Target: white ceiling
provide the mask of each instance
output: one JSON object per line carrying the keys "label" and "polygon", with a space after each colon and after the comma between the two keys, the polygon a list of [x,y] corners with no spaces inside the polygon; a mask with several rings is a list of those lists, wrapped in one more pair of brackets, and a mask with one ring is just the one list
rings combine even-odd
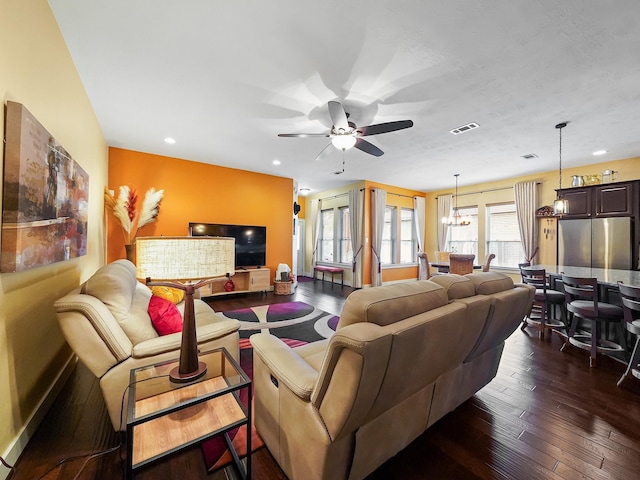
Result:
{"label": "white ceiling", "polygon": [[[451,188],[457,172],[463,185],[557,169],[559,153],[558,122],[569,121],[563,132],[563,167],[640,156],[640,3],[636,0],[601,1],[597,0],[387,1],[183,0],[49,0],[109,145],[117,147],[293,178],[299,186],[318,191],[364,179],[422,191]],[[329,141],[325,138],[279,138],[277,133],[326,132],[332,127],[326,102],[340,100],[357,126],[406,119],[414,120],[413,128],[366,138],[385,152],[379,159],[352,148],[344,153],[345,170],[340,149],[321,161],[313,160]],[[481,127],[455,137],[448,130],[476,121]],[[162,142],[169,135],[178,141],[173,146]],[[604,157],[591,154],[601,148],[609,151]],[[520,157],[533,153],[539,158],[527,160]]]}

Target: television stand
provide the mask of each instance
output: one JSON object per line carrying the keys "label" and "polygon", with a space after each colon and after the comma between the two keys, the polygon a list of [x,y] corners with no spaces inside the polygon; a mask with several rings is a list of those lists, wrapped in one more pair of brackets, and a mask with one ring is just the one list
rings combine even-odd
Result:
{"label": "television stand", "polygon": [[237,269],[234,274],[230,277],[235,286],[234,290],[228,292],[223,288],[228,279],[227,277],[223,277],[213,280],[213,282],[199,289],[200,297],[219,296],[239,293],[266,292],[271,290],[271,276],[269,268],[262,267],[254,269]]}

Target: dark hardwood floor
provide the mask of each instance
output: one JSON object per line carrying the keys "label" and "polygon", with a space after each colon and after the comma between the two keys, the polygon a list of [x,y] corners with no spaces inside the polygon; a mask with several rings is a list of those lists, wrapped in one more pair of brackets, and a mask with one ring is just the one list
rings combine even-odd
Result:
{"label": "dark hardwood floor", "polygon": [[[434,425],[404,450],[388,461],[370,476],[370,480],[397,478],[408,479],[569,479],[585,478],[602,479],[640,479],[640,398],[636,384],[632,381],[629,389],[617,387],[616,383],[624,369],[621,363],[604,357],[594,369],[589,368],[588,352],[572,348],[560,353],[563,339],[555,333],[539,341],[536,331],[531,327],[523,332],[518,329],[508,340],[497,377],[472,398]],[[119,436],[112,431],[97,382],[82,364],[78,364],[72,376],[17,463],[12,479],[98,479],[113,480],[123,478],[121,452],[117,451],[93,458],[88,455],[119,445]],[[294,296],[283,296],[252,294],[212,299],[211,304],[218,311],[292,300],[304,301],[336,315],[352,289],[318,281],[301,283]],[[233,471],[207,474],[199,447],[193,447],[141,471],[135,479],[234,479]],[[281,479],[286,478],[264,447],[253,455],[253,479]],[[77,458],[47,472],[64,458]]]}

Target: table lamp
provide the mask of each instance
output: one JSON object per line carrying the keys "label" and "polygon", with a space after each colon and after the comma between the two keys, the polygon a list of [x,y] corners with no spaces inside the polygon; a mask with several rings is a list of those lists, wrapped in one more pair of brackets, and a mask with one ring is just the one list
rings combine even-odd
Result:
{"label": "table lamp", "polygon": [[169,373],[171,381],[182,383],[193,381],[206,373],[206,363],[198,361],[198,348],[193,295],[196,290],[214,281],[215,278],[234,273],[235,239],[224,237],[141,237],[136,240],[136,262],[137,278],[146,281],[147,286],[165,286],[180,289],[185,291],[182,337],[181,344],[179,365]]}

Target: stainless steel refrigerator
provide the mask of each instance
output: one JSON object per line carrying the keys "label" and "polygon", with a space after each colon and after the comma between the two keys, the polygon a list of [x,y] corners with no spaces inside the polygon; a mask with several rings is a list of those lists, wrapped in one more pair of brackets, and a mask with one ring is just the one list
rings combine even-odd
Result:
{"label": "stainless steel refrigerator", "polygon": [[571,266],[631,270],[632,266],[632,219],[628,217],[613,217],[609,218],[558,220],[558,264]]}

